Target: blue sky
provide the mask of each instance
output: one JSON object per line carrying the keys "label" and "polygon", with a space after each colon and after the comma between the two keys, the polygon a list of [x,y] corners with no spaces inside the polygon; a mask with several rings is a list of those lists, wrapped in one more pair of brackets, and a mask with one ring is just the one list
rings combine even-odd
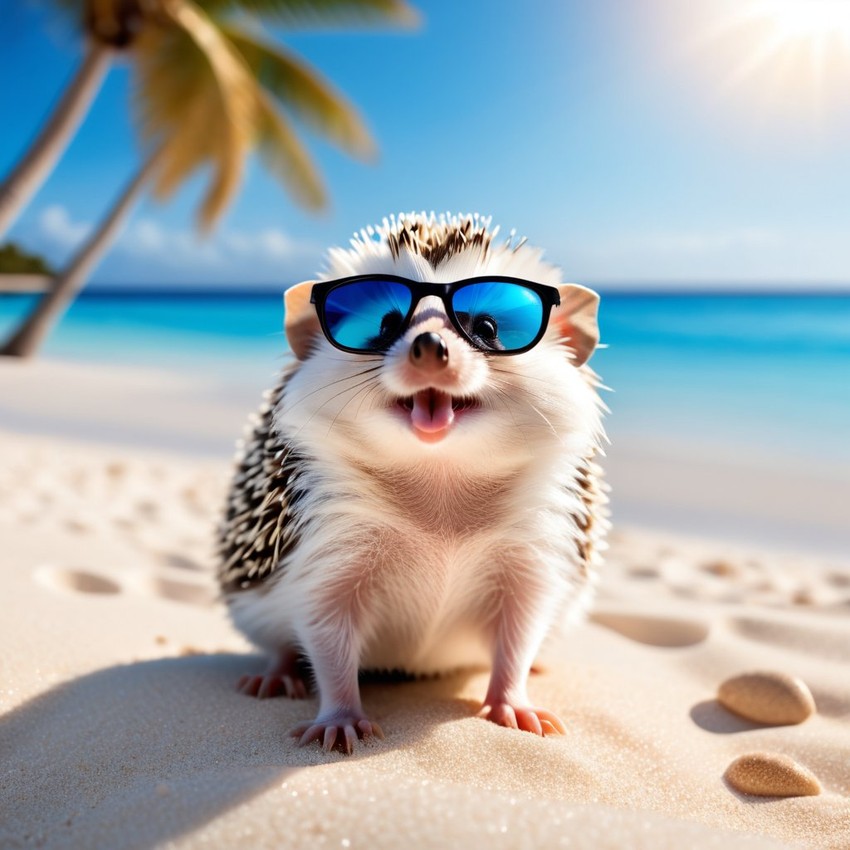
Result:
{"label": "blue sky", "polygon": [[[317,217],[302,213],[254,163],[239,196],[212,238],[202,242],[194,232],[193,212],[201,195],[202,174],[165,205],[145,201],[94,278],[97,283],[286,285],[317,270],[325,247],[346,242],[352,232],[393,212],[416,209],[479,211],[539,244],[571,279],[593,284],[684,286],[712,282],[753,286],[792,282],[830,286],[850,283],[850,32],[800,33],[768,15],[740,18],[741,7],[833,0],[542,0],[523,6],[503,0],[421,1],[422,25],[412,30],[275,33],[357,102],[379,144],[381,156],[373,166],[352,161],[314,138],[309,142],[331,192],[331,209]],[[110,74],[89,116],[55,172],[8,236],[62,263],[140,161],[128,109],[130,73],[119,64]],[[73,34],[59,25],[47,2],[0,0],[5,20],[0,36],[0,175],[8,171],[31,138],[83,53]],[[819,79],[809,58],[815,35],[826,45]]]}

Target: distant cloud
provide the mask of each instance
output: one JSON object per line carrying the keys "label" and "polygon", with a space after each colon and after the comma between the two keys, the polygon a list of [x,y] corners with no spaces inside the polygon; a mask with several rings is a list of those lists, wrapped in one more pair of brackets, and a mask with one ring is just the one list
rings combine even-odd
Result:
{"label": "distant cloud", "polygon": [[244,256],[254,256],[258,254],[269,259],[280,260],[286,260],[298,256],[302,256],[306,253],[315,254],[318,249],[314,246],[297,242],[280,230],[269,228],[255,234],[225,233],[222,238],[227,247],[235,253]]}
{"label": "distant cloud", "polygon": [[[150,218],[143,218],[129,223],[109,252],[95,278],[105,283],[126,282],[155,284],[160,282],[274,284],[291,280],[317,267],[322,252],[320,246],[306,240],[300,240],[277,228],[266,228],[253,232],[221,230],[204,239],[192,230],[171,229]],[[43,210],[37,219],[36,237],[40,247],[61,265],[94,227],[89,222],[75,221],[64,206],[54,205]]]}
{"label": "distant cloud", "polygon": [[199,266],[208,266],[224,260],[220,248],[221,236],[207,240],[202,239],[192,232],[188,231],[167,229],[150,218],[131,223],[117,240],[114,251],[133,257],[142,258],[168,267]]}
{"label": "distant cloud", "polygon": [[745,227],[728,230],[653,230],[640,233],[625,234],[619,237],[614,236],[607,242],[606,249],[621,255],[626,254],[669,256],[717,254],[735,249],[747,248],[764,249],[777,247],[782,241],[778,234],[766,228],[758,227]]}
{"label": "distant cloud", "polygon": [[66,208],[60,205],[53,205],[46,208],[39,217],[38,224],[41,235],[56,247],[69,250],[77,247],[91,231],[92,227],[90,223],[73,221]]}
{"label": "distant cloud", "polygon": [[[846,268],[847,252],[836,253],[825,248],[835,240],[824,233],[816,240],[808,234],[796,233],[792,234],[754,225],[729,228],[705,229],[656,229],[608,234],[584,240],[572,239],[562,250],[562,264],[569,275],[578,279],[621,282],[636,281],[668,282],[678,285],[686,282],[755,281],[773,282],[783,280],[847,280]],[[824,250],[815,250],[815,243],[824,245]]]}
{"label": "distant cloud", "polygon": [[319,249],[315,245],[294,239],[279,229],[267,228],[255,233],[224,231],[203,239],[192,231],[177,231],[165,229],[152,219],[143,219],[131,225],[120,238],[117,247],[124,252],[136,255],[160,255],[169,262],[178,263],[189,261],[206,263],[225,262],[235,259],[245,259],[279,261],[315,255]]}

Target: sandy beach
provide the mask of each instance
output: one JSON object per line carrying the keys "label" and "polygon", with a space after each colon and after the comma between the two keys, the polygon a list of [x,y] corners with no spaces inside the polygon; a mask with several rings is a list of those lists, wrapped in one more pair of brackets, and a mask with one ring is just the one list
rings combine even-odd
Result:
{"label": "sandy beach", "polygon": [[[363,702],[387,735],[348,756],[295,746],[285,731],[314,713],[314,701],[252,700],[234,690],[240,674],[261,669],[263,662],[230,626],[213,584],[212,530],[228,478],[232,445],[261,387],[136,369],[46,362],[0,364],[0,641],[0,847],[436,847],[704,848],[850,848],[850,557],[847,470],[753,461],[720,466],[682,446],[613,446],[608,463],[615,494],[615,527],[592,614],[550,650],[530,684],[532,698],[561,714],[569,734],[545,739],[495,726],[475,717],[488,677],[482,669],[429,681],[367,682]],[[772,726],[735,716],[715,699],[721,682],[751,670],[799,676],[813,694],[816,712],[801,723]],[[736,791],[723,776],[736,757],[756,753],[788,757],[815,776],[821,792],[813,796],[754,796]]]}

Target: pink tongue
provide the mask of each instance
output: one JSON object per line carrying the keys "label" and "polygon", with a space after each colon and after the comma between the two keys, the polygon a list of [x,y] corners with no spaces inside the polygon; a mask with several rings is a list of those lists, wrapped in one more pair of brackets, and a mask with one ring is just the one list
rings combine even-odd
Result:
{"label": "pink tongue", "polygon": [[434,389],[428,389],[416,393],[413,398],[413,408],[411,414],[411,420],[415,429],[429,434],[444,431],[453,423],[454,417],[451,395]]}

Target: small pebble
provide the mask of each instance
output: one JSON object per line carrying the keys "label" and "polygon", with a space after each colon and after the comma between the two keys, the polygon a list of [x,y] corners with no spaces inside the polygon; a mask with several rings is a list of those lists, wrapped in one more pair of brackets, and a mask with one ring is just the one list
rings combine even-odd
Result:
{"label": "small pebble", "polygon": [[801,587],[794,592],[791,598],[792,603],[799,605],[812,605],[817,601],[814,593],[812,589],[807,587]]}
{"label": "small pebble", "polygon": [[149,519],[153,519],[157,517],[160,509],[158,504],[151,500],[144,499],[136,502],[135,509],[139,515]]}
{"label": "small pebble", "polygon": [[753,672],[739,675],[726,680],[719,687],[717,696],[719,703],[732,712],[749,720],[769,725],[789,725],[801,723],[814,713],[816,708],[812,694],[806,684],[799,678],[776,672]]}
{"label": "small pebble", "polygon": [[126,474],[127,470],[126,465],[120,462],[112,462],[107,464],[106,468],[106,472],[109,477],[115,479],[122,477]]}
{"label": "small pebble", "polygon": [[739,569],[735,564],[727,560],[719,559],[703,564],[702,570],[708,573],[720,577],[733,577],[739,574]]}
{"label": "small pebble", "polygon": [[629,570],[629,575],[634,578],[641,579],[655,579],[659,577],[659,571],[653,567],[648,567],[638,566]]}
{"label": "small pebble", "polygon": [[831,573],[827,576],[827,580],[832,586],[841,588],[846,587],[850,587],[850,572],[841,572],[837,571]]}
{"label": "small pebble", "polygon": [[821,788],[819,781],[811,772],[788,756],[770,753],[755,753],[741,756],[734,760],[727,769],[724,776],[728,783],[742,793],[760,796],[784,797],[813,796],[820,794]]}

